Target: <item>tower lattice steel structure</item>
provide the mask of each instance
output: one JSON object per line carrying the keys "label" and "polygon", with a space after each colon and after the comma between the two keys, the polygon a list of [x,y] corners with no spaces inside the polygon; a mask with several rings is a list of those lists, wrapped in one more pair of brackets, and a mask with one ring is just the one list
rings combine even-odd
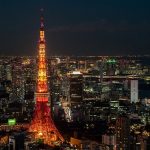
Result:
{"label": "tower lattice steel structure", "polygon": [[48,102],[50,97],[49,94],[47,76],[47,67],[45,55],[45,40],[44,27],[44,23],[43,16],[41,16],[40,35],[40,37],[38,47],[39,54],[38,55],[37,77],[36,89],[35,96],[36,103],[35,108],[34,115],[29,128],[29,132],[33,132],[34,134],[35,140],[42,139],[45,144],[52,145],[58,144],[65,140],[63,138],[57,129],[52,119],[51,114],[51,110],[49,106],[48,107]]}

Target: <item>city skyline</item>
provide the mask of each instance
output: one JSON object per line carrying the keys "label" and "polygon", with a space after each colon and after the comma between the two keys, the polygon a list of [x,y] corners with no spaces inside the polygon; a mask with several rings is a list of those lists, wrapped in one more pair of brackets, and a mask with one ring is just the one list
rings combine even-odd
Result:
{"label": "city skyline", "polygon": [[58,0],[52,1],[47,0],[41,1],[38,0],[24,1],[15,0],[10,2],[6,1],[0,2],[0,15],[1,19],[0,26],[0,117],[0,150],[36,150],[40,149],[45,150],[105,150],[148,150],[150,146],[150,63],[150,55],[149,51],[150,45],[150,32],[149,28],[150,24],[150,18],[149,3],[129,1],[121,2],[118,0],[104,2],[99,0],[91,1],[62,1]]}
{"label": "city skyline", "polygon": [[150,54],[149,50],[150,46],[149,42],[150,40],[150,31],[149,29],[150,25],[150,21],[149,17],[150,13],[149,8],[150,2],[137,2],[135,3],[128,0],[125,2],[120,2],[116,0],[112,2],[104,2],[96,1],[92,2],[88,1],[84,2],[78,1],[73,2],[71,1],[67,1],[63,2],[58,0],[58,1],[53,2],[45,0],[44,2],[39,0],[35,1],[21,1],[16,0],[12,2],[0,2],[0,15],[1,19],[0,30],[1,36],[0,40],[1,42],[0,55],[28,55],[37,56],[38,31],[39,27],[38,24],[40,9],[42,6],[44,9],[44,14],[46,22],[47,55],[125,55]]}

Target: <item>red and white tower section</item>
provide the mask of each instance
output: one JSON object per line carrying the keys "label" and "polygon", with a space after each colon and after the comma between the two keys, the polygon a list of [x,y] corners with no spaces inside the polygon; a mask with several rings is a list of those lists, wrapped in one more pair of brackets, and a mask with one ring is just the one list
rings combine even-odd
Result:
{"label": "red and white tower section", "polygon": [[40,34],[40,36],[38,48],[39,53],[38,56],[37,77],[36,87],[35,98],[36,102],[34,114],[31,124],[29,128],[29,132],[33,132],[35,136],[35,140],[43,140],[44,143],[52,146],[60,143],[64,141],[63,137],[61,135],[57,129],[52,119],[51,114],[51,110],[48,104],[50,96],[49,95],[49,91],[47,77],[47,67],[45,53],[45,41],[44,22],[43,17],[41,17]]}

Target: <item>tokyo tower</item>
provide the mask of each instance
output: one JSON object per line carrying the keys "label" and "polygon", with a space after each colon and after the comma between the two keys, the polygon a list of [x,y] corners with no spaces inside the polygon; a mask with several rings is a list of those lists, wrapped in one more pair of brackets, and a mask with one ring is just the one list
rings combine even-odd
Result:
{"label": "tokyo tower", "polygon": [[34,113],[34,115],[29,128],[29,132],[33,132],[36,141],[37,140],[43,140],[44,143],[52,146],[57,145],[64,141],[63,137],[61,135],[57,129],[52,119],[51,114],[51,110],[49,106],[48,107],[48,102],[50,97],[49,94],[47,76],[47,67],[45,55],[45,42],[44,25],[44,21],[43,16],[41,16],[40,31],[40,37],[38,45],[38,52],[39,52],[38,56],[37,75],[36,84],[35,99],[36,103]]}

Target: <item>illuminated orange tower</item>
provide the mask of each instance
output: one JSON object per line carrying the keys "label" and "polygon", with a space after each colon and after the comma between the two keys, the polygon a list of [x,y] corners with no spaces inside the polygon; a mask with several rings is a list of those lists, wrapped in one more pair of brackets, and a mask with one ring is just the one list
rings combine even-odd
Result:
{"label": "illuminated orange tower", "polygon": [[49,97],[50,99],[49,93],[47,77],[47,66],[45,56],[45,39],[44,28],[44,24],[43,15],[41,18],[40,32],[40,36],[38,48],[39,48],[37,72],[37,79],[35,97],[36,104],[35,107],[34,116],[31,122],[31,124],[29,128],[29,132],[33,132],[35,136],[35,140],[39,140],[39,139],[43,140],[44,143],[49,145],[53,145],[58,144],[65,140],[63,138],[61,135],[55,126],[55,125],[51,117],[51,110],[49,106],[48,105]]}

